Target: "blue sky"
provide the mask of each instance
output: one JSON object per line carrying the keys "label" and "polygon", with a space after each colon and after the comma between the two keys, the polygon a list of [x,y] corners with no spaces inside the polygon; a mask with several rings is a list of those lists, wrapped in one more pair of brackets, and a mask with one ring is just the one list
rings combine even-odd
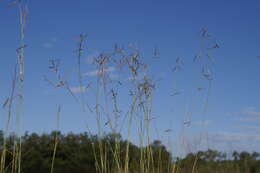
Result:
{"label": "blue sky", "polygon": [[[194,144],[199,135],[209,136],[210,142],[209,146],[228,151],[232,149],[260,151],[260,107],[259,103],[260,67],[259,50],[260,34],[260,2],[256,0],[246,1],[238,0],[220,1],[208,1],[204,0],[192,1],[172,1],[168,0],[162,1],[149,0],[151,1],[88,0],[64,1],[47,0],[43,1],[28,1],[29,13],[25,41],[28,46],[26,50],[26,61],[25,102],[23,112],[22,123],[23,131],[35,132],[48,132],[55,129],[55,113],[58,105],[63,104],[60,125],[61,130],[65,132],[81,132],[86,130],[84,122],[92,124],[93,118],[84,115],[79,107],[63,89],[54,89],[43,80],[44,75],[51,76],[48,67],[49,59],[54,58],[62,59],[63,72],[71,77],[71,73],[75,73],[76,61],[75,51],[78,40],[76,35],[83,33],[87,34],[86,49],[84,56],[83,72],[89,74],[94,70],[89,62],[91,58],[101,52],[111,51],[115,43],[126,46],[131,43],[137,45],[141,51],[145,61],[150,65],[149,73],[157,82],[154,98],[153,113],[156,119],[153,125],[160,133],[160,137],[166,142],[167,136],[163,131],[169,128],[173,130],[172,137],[174,144],[181,140],[179,136],[185,137],[189,143]],[[8,1],[3,0],[0,4],[0,50],[1,54],[0,83],[0,98],[3,103],[10,90],[11,78],[16,58],[16,51],[19,41],[19,20],[17,7],[8,7]],[[193,63],[193,59],[200,49],[200,41],[199,32],[203,27],[208,29],[212,36],[211,43],[216,41],[220,47],[211,54],[215,60],[214,64],[208,62],[214,77],[210,91],[209,102],[205,116],[203,113],[206,90],[201,93],[196,92],[197,87],[208,88],[208,83],[202,78],[200,65]],[[179,56],[184,62],[183,69],[177,73],[171,72]],[[155,46],[160,51],[160,59],[152,58]],[[6,111],[1,109],[1,128],[5,123]],[[123,109],[125,103],[129,102],[123,94],[120,103]],[[183,121],[187,120],[191,121],[191,125],[183,130]],[[86,80],[95,80],[95,75],[86,75]],[[118,70],[114,69],[109,73],[118,76]],[[71,88],[77,88],[78,84],[72,81]],[[169,96],[176,91],[182,92],[177,96]],[[94,94],[90,93],[88,99],[93,100]],[[206,127],[201,127],[202,121],[206,123]]]}

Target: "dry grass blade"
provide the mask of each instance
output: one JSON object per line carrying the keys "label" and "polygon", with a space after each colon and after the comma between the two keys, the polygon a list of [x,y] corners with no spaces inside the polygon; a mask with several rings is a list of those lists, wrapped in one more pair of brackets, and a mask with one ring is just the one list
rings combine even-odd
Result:
{"label": "dry grass blade", "polygon": [[60,119],[61,109],[61,105],[58,106],[57,115],[56,114],[57,118],[57,127],[55,135],[54,146],[52,160],[51,169],[51,173],[55,172],[54,171],[55,158],[56,156],[57,148],[59,141],[58,132],[59,134],[59,125]]}

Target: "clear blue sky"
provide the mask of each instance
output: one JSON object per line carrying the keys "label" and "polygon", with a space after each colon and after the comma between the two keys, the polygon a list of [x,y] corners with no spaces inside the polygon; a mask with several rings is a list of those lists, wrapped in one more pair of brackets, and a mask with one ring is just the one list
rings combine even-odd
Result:
{"label": "clear blue sky", "polygon": [[[93,121],[85,117],[73,100],[66,92],[51,88],[43,79],[43,75],[50,75],[48,68],[48,59],[53,58],[59,58],[63,60],[63,66],[65,73],[74,72],[75,55],[74,51],[77,43],[76,35],[83,32],[88,35],[86,48],[87,52],[84,56],[86,67],[90,66],[87,60],[99,52],[111,50],[115,43],[126,46],[130,43],[135,43],[143,53],[146,61],[151,65],[150,74],[156,79],[160,79],[154,97],[154,114],[157,118],[155,123],[161,134],[162,138],[167,141],[163,131],[169,128],[173,129],[172,139],[178,144],[178,135],[183,133],[181,128],[183,120],[187,119],[191,120],[191,125],[185,129],[185,136],[194,144],[200,133],[207,134],[210,139],[209,146],[228,151],[232,149],[255,151],[260,151],[260,107],[259,103],[260,93],[259,89],[260,83],[260,58],[256,57],[260,55],[260,1],[226,0],[211,1],[207,0],[187,1],[168,0],[162,1],[149,0],[145,1],[132,0],[127,1],[111,0],[85,0],[65,1],[46,0],[44,1],[28,1],[29,12],[28,21],[26,28],[26,69],[25,102],[22,120],[23,131],[49,132],[55,128],[55,115],[57,104],[63,104],[60,127],[63,132],[81,132],[85,130],[84,121]],[[18,46],[19,30],[18,12],[16,7],[8,7],[8,1],[2,0],[0,4],[0,54],[1,58],[0,79],[0,100],[4,100],[8,96],[13,68],[16,60],[16,50]],[[203,82],[199,74],[198,65],[192,63],[195,54],[199,51],[200,39],[198,33],[203,26],[207,28],[221,47],[212,54],[216,62],[210,65],[214,75],[206,115],[203,119],[203,100],[206,94],[193,92],[197,87],[207,87],[207,82]],[[171,71],[177,57],[181,57],[185,63],[183,70],[176,75]],[[155,46],[160,52],[160,59],[151,58]],[[6,111],[1,110],[1,127],[3,127]],[[182,92],[179,96],[171,97],[170,95],[175,89]],[[201,120],[206,122],[207,126],[201,130]],[[84,73],[92,72],[91,68],[83,68]],[[123,97],[121,103],[128,102]],[[76,83],[72,83],[72,87],[77,87]],[[88,76],[92,81],[94,76]],[[116,76],[116,70],[112,72]],[[187,116],[187,112],[193,113]]]}

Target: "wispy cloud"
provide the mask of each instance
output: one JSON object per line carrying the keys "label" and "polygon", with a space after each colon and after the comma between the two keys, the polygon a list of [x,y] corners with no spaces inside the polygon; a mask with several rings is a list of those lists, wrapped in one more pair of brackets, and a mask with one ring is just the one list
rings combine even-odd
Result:
{"label": "wispy cloud", "polygon": [[246,111],[242,112],[242,114],[246,115],[259,116],[260,118],[260,112],[254,111]]}
{"label": "wispy cloud", "polygon": [[240,117],[232,118],[232,120],[244,122],[259,122],[260,121],[260,117],[255,116],[253,117]]}
{"label": "wispy cloud", "polygon": [[242,125],[238,126],[235,126],[236,128],[244,130],[246,129],[247,130],[253,130],[254,132],[259,131],[260,131],[260,126],[250,125]]}
{"label": "wispy cloud", "polygon": [[119,75],[117,74],[109,74],[110,79],[115,79],[119,78]]}
{"label": "wispy cloud", "polygon": [[[241,132],[243,133],[237,132],[229,132],[225,131],[221,132],[222,131],[218,132],[212,132],[194,133],[187,135],[181,142],[181,147],[185,148],[185,151],[189,151],[187,152],[193,151],[204,150],[209,148],[213,149],[215,148],[219,150],[225,150],[227,149],[231,151],[233,150],[248,151],[252,150],[257,151],[259,151],[260,135],[255,133],[256,134]],[[227,146],[229,147],[229,145],[232,145],[232,148],[226,148]]]}
{"label": "wispy cloud", "polygon": [[74,87],[70,88],[71,92],[76,93],[74,94],[79,93],[83,93],[87,90],[86,89],[85,87]]}
{"label": "wispy cloud", "polygon": [[235,115],[241,115],[238,117],[232,118],[232,120],[240,121],[245,122],[252,122],[252,121],[256,122],[260,122],[260,112],[255,110],[255,108],[253,107],[249,107],[245,109],[244,110],[239,112],[234,112],[230,114]]}
{"label": "wispy cloud", "polygon": [[42,46],[45,48],[51,48],[55,46],[53,45],[57,42],[57,38],[55,37],[54,37],[49,40],[43,43]]}
{"label": "wispy cloud", "polygon": [[[85,76],[96,76],[101,74],[104,73],[112,72],[116,70],[116,68],[114,67],[108,67],[108,68],[101,70],[103,71],[97,70],[92,71],[82,74]],[[114,75],[113,77],[115,77]]]}
{"label": "wispy cloud", "polygon": [[201,121],[193,122],[194,125],[201,126],[208,126],[213,122],[210,120],[203,120],[205,121]]}
{"label": "wispy cloud", "polygon": [[144,79],[145,75],[146,77],[146,72],[142,72],[138,74],[138,75],[134,77],[132,76],[127,79],[131,81],[134,80],[140,80]]}
{"label": "wispy cloud", "polygon": [[247,126],[244,128],[250,129],[256,131],[260,131],[260,127],[258,126]]}
{"label": "wispy cloud", "polygon": [[216,142],[226,142],[230,141],[234,142],[245,141],[253,141],[260,142],[260,136],[259,134],[255,134],[239,133],[223,132],[219,132],[221,133],[209,134],[210,139]]}

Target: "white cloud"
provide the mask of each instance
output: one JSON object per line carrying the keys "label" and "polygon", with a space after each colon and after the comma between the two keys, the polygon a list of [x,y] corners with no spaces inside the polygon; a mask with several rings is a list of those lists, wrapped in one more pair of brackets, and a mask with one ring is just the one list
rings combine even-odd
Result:
{"label": "white cloud", "polygon": [[[234,112],[230,114],[236,115],[240,115],[241,116],[240,117],[232,118],[232,120],[240,121],[245,122],[260,122],[260,112],[255,110],[255,108],[253,107],[249,107],[245,109],[244,110],[239,112]],[[242,118],[241,115],[243,116]]]}
{"label": "white cloud", "polygon": [[260,121],[260,117],[240,117],[236,118],[232,118],[232,120],[234,120],[244,122],[259,122]]}
{"label": "white cloud", "polygon": [[[104,73],[112,72],[116,70],[116,68],[114,67],[109,67],[105,69],[104,68],[101,72],[101,70],[97,70],[85,73],[84,76],[96,76],[101,74]],[[114,75],[113,77],[115,77]]]}
{"label": "white cloud", "polygon": [[[192,151],[205,150],[209,148],[214,149],[221,150],[226,151],[224,150],[231,151],[235,150],[240,151],[259,151],[260,138],[260,134],[254,133],[256,134],[241,132],[242,133],[236,132],[225,132],[218,131],[220,132],[210,132],[194,133],[186,134],[178,143],[180,146],[179,150],[184,150],[184,153],[190,152]],[[232,145],[232,148],[230,148],[230,145]]]}
{"label": "white cloud", "polygon": [[253,130],[255,132],[256,131],[260,131],[260,126],[256,126],[252,125],[253,126],[247,125],[248,126],[243,125],[245,126],[238,126],[236,127],[240,129],[244,129]]}
{"label": "white cloud", "polygon": [[230,141],[234,142],[245,141],[255,141],[260,142],[260,136],[259,134],[255,134],[239,133],[222,132],[213,134],[208,135],[213,139],[210,140],[213,140],[217,142],[225,142]]}
{"label": "white cloud", "polygon": [[208,126],[213,122],[210,120],[206,120],[202,121],[198,121],[193,123],[194,125],[201,126]]}
{"label": "white cloud", "polygon": [[109,74],[109,77],[112,79],[116,79],[120,76],[117,74]]}
{"label": "white cloud", "polygon": [[54,47],[54,43],[58,42],[57,41],[57,39],[58,38],[54,37],[52,38],[48,41],[45,42],[41,45],[45,48],[50,48]]}
{"label": "white cloud", "polygon": [[72,87],[74,88],[70,88],[71,92],[76,93],[83,93],[87,90],[86,89],[85,87]]}
{"label": "white cloud", "polygon": [[56,37],[52,37],[54,38],[51,38],[52,43],[53,42],[57,42],[57,38]]}
{"label": "white cloud", "polygon": [[136,76],[135,77],[131,76],[127,79],[131,81],[134,80],[138,80],[136,81],[144,79],[145,75],[146,77],[146,72],[142,72],[140,73]]}
{"label": "white cloud", "polygon": [[256,116],[260,116],[260,112],[254,111],[246,111],[242,112],[243,114],[248,115]]}
{"label": "white cloud", "polygon": [[53,46],[53,44],[49,42],[45,42],[45,44],[44,42],[42,46],[45,48],[52,48]]}
{"label": "white cloud", "polygon": [[243,115],[256,116],[260,116],[260,112],[255,110],[255,107],[248,107],[243,110],[244,111],[238,112]]}

